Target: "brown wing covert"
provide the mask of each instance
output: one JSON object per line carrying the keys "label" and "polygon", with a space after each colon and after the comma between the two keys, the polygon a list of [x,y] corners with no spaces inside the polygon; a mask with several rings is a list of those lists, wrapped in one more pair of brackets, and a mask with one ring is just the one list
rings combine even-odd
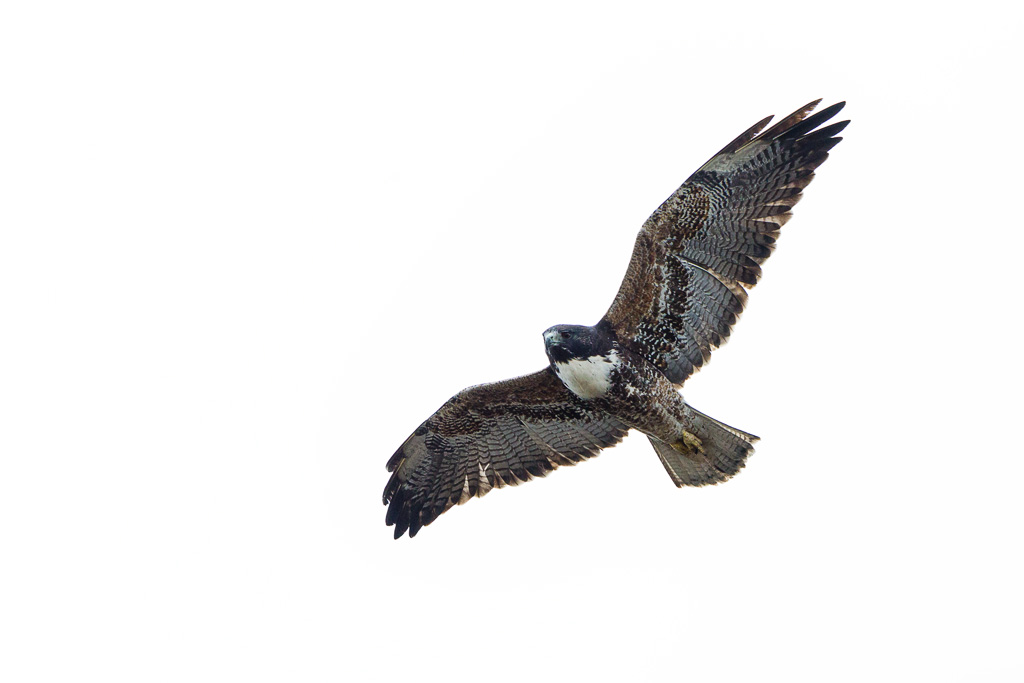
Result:
{"label": "brown wing covert", "polygon": [[387,469],[393,473],[382,496],[388,508],[386,523],[395,526],[396,540],[408,530],[410,537],[454,505],[482,496],[494,488],[520,484],[534,477],[542,477],[559,466],[575,464],[622,440],[629,428],[603,412],[594,411],[567,390],[549,368],[532,375],[466,389],[448,401],[407,439],[388,462]]}
{"label": "brown wing covert", "polygon": [[843,139],[837,136],[849,122],[845,121],[818,128],[837,114],[846,103],[835,104],[809,117],[808,113],[820,102],[816,100],[786,117],[760,135],[756,135],[771,118],[763,120],[739,136],[695,173],[650,216],[638,235],[627,273],[613,304],[600,323],[613,330],[620,342],[659,366],[673,383],[680,384],[708,360],[713,349],[725,342],[746,302],[746,289],[755,285],[761,274],[761,265],[772,252],[781,228],[791,216],[791,210],[832,148]]}

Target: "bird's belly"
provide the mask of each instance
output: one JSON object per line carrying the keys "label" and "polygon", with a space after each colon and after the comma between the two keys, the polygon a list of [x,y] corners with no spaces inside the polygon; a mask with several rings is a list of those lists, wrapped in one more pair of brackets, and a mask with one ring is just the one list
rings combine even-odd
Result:
{"label": "bird's belly", "polygon": [[618,354],[614,351],[605,356],[599,355],[583,359],[571,359],[567,361],[553,363],[553,367],[556,374],[565,386],[573,393],[581,398],[589,400],[602,397],[608,392],[612,384],[612,372],[617,369],[620,361]]}
{"label": "bird's belly", "polygon": [[685,403],[675,386],[652,364],[641,357],[627,353],[611,378],[609,390],[599,400],[601,408],[637,430],[671,443],[685,427]]}

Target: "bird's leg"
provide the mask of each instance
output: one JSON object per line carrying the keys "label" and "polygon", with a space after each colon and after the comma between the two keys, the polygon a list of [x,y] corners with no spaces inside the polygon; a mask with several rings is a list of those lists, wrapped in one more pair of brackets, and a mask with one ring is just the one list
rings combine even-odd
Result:
{"label": "bird's leg", "polygon": [[702,445],[702,440],[694,434],[684,429],[682,439],[672,444],[672,447],[677,451],[685,455],[695,455],[697,454],[704,455],[705,451]]}

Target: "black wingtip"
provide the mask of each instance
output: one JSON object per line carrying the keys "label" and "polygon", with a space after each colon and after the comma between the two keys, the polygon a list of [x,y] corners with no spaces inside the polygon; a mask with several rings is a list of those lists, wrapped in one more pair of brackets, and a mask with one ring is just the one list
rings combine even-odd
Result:
{"label": "black wingtip", "polygon": [[385,520],[386,526],[394,526],[394,538],[397,540],[408,532],[410,538],[416,536],[420,529],[431,522],[436,515],[430,516],[429,512],[430,508],[424,508],[422,501],[415,500],[406,484],[401,484],[394,492],[387,510]]}
{"label": "black wingtip", "polygon": [[824,139],[832,137],[843,131],[850,123],[849,119],[835,123],[829,125],[814,131],[805,136],[804,140],[811,141]]}
{"label": "black wingtip", "polygon": [[[407,507],[401,511],[394,522],[395,529],[394,532],[394,537],[396,540],[403,536],[409,529],[410,517]],[[409,535],[411,536],[415,534],[414,533]]]}
{"label": "black wingtip", "polygon": [[411,510],[411,502],[408,498],[408,492],[405,486],[397,486],[392,493],[389,506],[387,510],[385,521],[386,525],[395,527],[394,538],[398,540],[408,529],[410,524]]}
{"label": "black wingtip", "polygon": [[845,106],[846,102],[838,102],[798,122],[784,130],[779,132],[777,137],[783,139],[794,139],[812,131],[825,122],[833,118]]}

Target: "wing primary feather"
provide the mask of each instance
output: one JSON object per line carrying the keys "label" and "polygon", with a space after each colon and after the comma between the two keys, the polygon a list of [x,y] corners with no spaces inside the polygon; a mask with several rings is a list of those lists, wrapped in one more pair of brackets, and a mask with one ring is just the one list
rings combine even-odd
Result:
{"label": "wing primary feather", "polygon": [[749,128],[715,154],[712,158],[725,154],[730,154],[738,150],[755,138],[760,131],[772,120],[773,115],[769,115]]}
{"label": "wing primary feather", "polygon": [[532,375],[470,388],[448,401],[412,434],[387,463],[392,473],[382,496],[388,508],[384,522],[395,527],[395,539],[407,533],[411,538],[449,509],[496,488],[523,483],[545,475],[561,464],[572,464],[618,442],[629,429],[607,414],[585,408],[580,399],[569,393],[549,367]]}
{"label": "wing primary feather", "polygon": [[806,135],[803,139],[805,143],[811,143],[832,137],[843,131],[849,124],[850,120],[845,120],[827,126],[814,131]]}
{"label": "wing primary feather", "polygon": [[758,140],[771,140],[779,136],[801,121],[821,102],[821,97],[805,105],[779,121],[774,125],[756,138]]}
{"label": "wing primary feather", "polygon": [[[410,521],[408,531],[410,538],[415,537],[423,525],[420,516],[421,512],[418,512],[412,516]],[[396,533],[399,531],[396,527]]]}
{"label": "wing primary feather", "polygon": [[832,118],[845,107],[846,102],[839,102],[797,123],[780,134],[777,137],[790,140],[798,138],[805,133],[812,131],[819,125]]}
{"label": "wing primary feather", "polygon": [[[821,100],[814,100],[764,130],[773,118],[768,116],[743,132],[696,172],[652,214],[637,237],[628,271],[613,304],[596,327],[661,368],[673,383],[680,384],[709,360],[712,350],[725,342],[746,305],[747,289],[755,285],[793,208],[850,121],[841,121],[819,128],[845,107],[843,101],[811,114]],[[566,390],[549,366],[535,374],[462,390],[419,426],[386,463],[390,476],[381,498],[388,507],[385,520],[398,538],[407,533],[411,538],[450,508],[503,486],[519,484],[590,457],[621,440],[630,428],[609,415],[593,409]]]}
{"label": "wing primary feather", "polygon": [[[837,136],[850,122],[842,121],[825,125],[846,105],[843,101],[812,113],[822,100],[813,100],[753,137],[767,120],[744,132],[683,183],[646,221],[635,243],[633,257],[618,293],[600,325],[610,326],[619,342],[660,367],[674,384],[681,384],[708,361],[712,351],[726,341],[744,306],[747,291],[761,279],[762,265],[772,254],[782,226],[793,216],[792,211],[819,167],[842,138]],[[709,272],[735,295],[732,299],[700,277],[685,276],[686,263]]]}

